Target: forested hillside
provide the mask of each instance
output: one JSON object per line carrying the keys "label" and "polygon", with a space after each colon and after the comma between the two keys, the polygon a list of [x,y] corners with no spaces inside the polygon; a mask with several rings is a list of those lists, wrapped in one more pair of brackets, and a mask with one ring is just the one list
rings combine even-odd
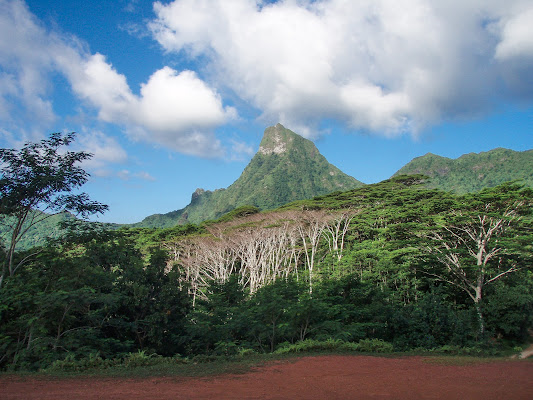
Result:
{"label": "forested hillside", "polygon": [[432,177],[428,186],[458,193],[465,193],[478,191],[488,187],[493,187],[508,181],[517,180],[529,187],[533,187],[533,150],[519,152],[507,149],[499,148],[487,152],[466,154],[456,159],[452,159],[429,153],[421,157],[416,158],[399,170],[394,176],[409,174],[422,174]]}
{"label": "forested hillside", "polygon": [[[237,353],[283,351],[324,343],[358,351],[381,351],[421,349],[461,352],[494,352],[523,342],[532,323],[533,287],[532,260],[532,190],[511,183],[472,194],[458,195],[425,187],[423,176],[404,176],[361,188],[291,203],[274,211],[260,212],[251,206],[238,209],[218,220],[198,225],[186,225],[165,229],[135,228],[107,231],[100,226],[83,225],[73,229],[65,242],[44,248],[0,287],[0,365],[4,368],[42,368],[53,364],[75,366],[91,358],[106,366],[105,360],[120,359],[137,350],[167,356],[229,355]],[[18,260],[30,254],[20,252]]]}
{"label": "forested hillside", "polygon": [[[72,218],[72,215],[65,213],[59,214],[44,218],[42,222],[30,227],[17,247],[21,250],[27,250],[37,246],[41,246],[45,244],[47,240],[53,240],[58,238],[63,234],[60,223],[68,219]],[[9,241],[9,236],[12,231],[12,227],[16,222],[15,218],[11,217],[4,217],[0,216],[0,240],[6,243]],[[39,211],[35,211],[35,214],[40,215],[43,213]]]}
{"label": "forested hillside", "polygon": [[[133,227],[166,228],[189,223],[200,223],[206,220],[215,219],[236,208],[246,205],[252,205],[261,210],[274,209],[297,199],[304,200],[328,193],[364,186],[361,182],[344,174],[322,156],[313,143],[278,124],[266,129],[260,149],[238,179],[229,188],[212,191],[198,189],[193,193],[190,204],[182,209],[163,214],[156,214],[146,217],[142,222],[129,225]],[[397,172],[394,176],[420,174],[430,177],[426,184],[430,188],[436,188],[460,194],[478,191],[510,181],[516,180],[528,187],[533,187],[533,150],[520,152],[504,149],[496,149],[485,153],[463,155],[455,160],[431,154],[416,158]],[[62,220],[62,216],[56,216],[42,224],[32,227],[29,233],[19,242],[18,249],[28,249],[36,245],[43,245],[48,238],[57,238],[61,232],[57,224]],[[5,238],[9,233],[9,220],[0,221],[0,236]],[[117,224],[109,224],[109,228],[118,228]]]}
{"label": "forested hillside", "polygon": [[143,227],[170,227],[177,224],[198,223],[210,219],[215,219],[240,206],[251,205],[263,210],[273,209],[292,201],[306,199],[340,190],[342,191],[362,186],[362,183],[347,175],[331,164],[321,155],[313,143],[279,124],[266,129],[258,151],[238,179],[229,188],[210,191],[199,189],[194,192],[190,204],[183,209],[164,214],[155,214],[132,226]]}

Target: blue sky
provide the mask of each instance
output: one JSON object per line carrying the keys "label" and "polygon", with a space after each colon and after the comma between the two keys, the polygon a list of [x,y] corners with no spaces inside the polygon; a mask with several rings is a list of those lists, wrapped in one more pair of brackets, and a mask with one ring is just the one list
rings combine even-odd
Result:
{"label": "blue sky", "polygon": [[84,189],[95,199],[109,205],[111,210],[98,220],[109,222],[136,222],[151,214],[168,212],[186,206],[195,188],[214,189],[228,186],[237,179],[257,149],[265,127],[279,123],[314,141],[323,155],[341,170],[368,184],[386,179],[413,158],[429,152],[452,158],[471,152],[483,152],[500,146],[519,151],[533,149],[533,4],[530,0],[394,1],[293,0],[279,1],[182,0],[155,2],[136,0],[101,1],[29,0],[0,0],[0,146],[19,147],[26,141],[40,140],[53,131],[78,131],[75,148],[93,152],[94,158],[84,166],[92,175]]}

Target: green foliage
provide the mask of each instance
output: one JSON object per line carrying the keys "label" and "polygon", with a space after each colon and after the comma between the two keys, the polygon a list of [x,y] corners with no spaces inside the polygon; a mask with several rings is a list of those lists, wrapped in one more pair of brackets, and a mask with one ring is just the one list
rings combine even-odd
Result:
{"label": "green foliage", "polygon": [[276,344],[284,340],[291,335],[290,315],[294,313],[291,308],[298,300],[299,295],[305,291],[304,286],[293,280],[279,280],[261,288],[252,296],[248,303],[249,327],[249,331],[257,346],[263,351],[267,350],[271,352],[275,350]]}
{"label": "green foliage", "polygon": [[477,329],[476,315],[472,312],[454,310],[451,304],[445,300],[439,290],[423,295],[420,301],[396,309],[390,321],[390,333],[395,349],[406,350],[415,348],[424,349],[433,349],[441,346],[450,345],[467,346],[474,342]]}
{"label": "green foliage", "polygon": [[0,149],[0,221],[3,226],[4,235],[7,230],[6,255],[0,276],[0,289],[6,276],[11,276],[30,259],[31,255],[20,260],[14,259],[18,243],[28,234],[31,229],[51,216],[58,214],[73,213],[85,218],[93,214],[102,213],[107,210],[107,206],[91,200],[86,193],[74,193],[88,181],[89,175],[78,164],[91,158],[91,154],[84,152],[63,151],[63,147],[67,146],[75,139],[75,133],[63,134],[54,132],[49,138],[36,143],[26,143],[20,150],[12,149]]}
{"label": "green foliage", "polygon": [[442,157],[429,153],[421,157],[416,158],[396,172],[395,176],[407,174],[423,174],[431,177],[429,187],[436,188],[461,194],[471,192],[476,192],[488,187],[493,187],[508,181],[517,180],[529,187],[533,187],[533,150],[518,152],[502,148],[498,148],[487,152],[477,154],[473,153],[467,154],[455,159]]}
{"label": "green foliage", "polygon": [[393,345],[380,339],[360,339],[357,343],[351,342],[346,342],[342,340],[329,338],[325,340],[320,340],[308,339],[291,344],[292,343],[283,343],[276,349],[275,354],[282,354],[306,352],[328,351],[349,352],[382,353],[389,353],[393,352]]}
{"label": "green foliage", "polygon": [[173,355],[182,350],[182,339],[179,328],[188,312],[189,300],[179,289],[174,272],[165,273],[166,253],[154,251],[150,256],[148,265],[144,264],[141,256],[129,239],[116,232],[109,232],[90,238],[85,238],[82,244],[77,239],[59,249],[49,248],[39,254],[38,258],[16,276],[8,278],[0,293],[0,347],[5,350],[0,361],[0,365],[15,369],[35,369],[44,367],[68,354],[76,359],[86,358],[97,351],[104,360],[137,349],[143,350],[148,347],[163,355]]}
{"label": "green foliage", "polygon": [[329,163],[319,152],[313,143],[278,124],[274,127],[267,128],[260,146],[260,151],[256,154],[238,179],[229,188],[212,191],[205,191],[199,188],[192,196],[191,203],[184,209],[165,214],[150,216],[134,226],[139,227],[165,227],[189,222],[198,224],[203,221],[216,219],[239,207],[248,205],[264,210],[274,209],[292,201],[305,199],[339,190],[345,190],[362,186],[361,182],[345,174]]}
{"label": "green foliage", "polygon": [[82,372],[93,369],[106,369],[117,365],[118,363],[116,359],[104,359],[97,353],[92,353],[87,357],[77,360],[75,359],[74,354],[69,354],[63,359],[54,361],[52,364],[45,369],[48,372]]}
{"label": "green foliage", "polygon": [[237,342],[243,338],[243,332],[247,323],[244,312],[241,307],[245,300],[245,293],[237,278],[234,274],[227,282],[223,283],[212,282],[208,290],[210,294],[208,299],[200,299],[192,313],[190,313],[187,331],[190,336],[189,351],[195,353],[215,351],[217,353],[237,352]]}
{"label": "green foliage", "polygon": [[[101,225],[70,223],[68,240],[51,243],[13,277],[9,276],[0,292],[0,367],[4,369],[40,369],[52,365],[59,370],[74,370],[162,364],[183,353],[195,362],[244,357],[256,353],[288,353],[309,351],[378,352],[413,349],[454,354],[489,354],[501,347],[511,348],[522,343],[532,325],[532,192],[513,183],[462,196],[423,187],[425,176],[400,176],[377,184],[293,203],[276,212],[260,213],[253,207],[241,207],[217,222],[160,229],[146,228],[126,228],[110,231]],[[432,235],[442,236],[485,215],[488,219],[506,216],[506,233],[498,236],[498,262],[487,264],[487,275],[512,264],[518,267],[487,285],[478,311],[467,293],[444,276],[448,268],[438,260]],[[325,234],[318,239],[312,287],[310,287],[304,242],[296,228],[311,225],[313,215],[328,221],[347,212],[343,253],[334,252]],[[292,259],[252,288],[243,269],[247,260],[232,249],[251,243],[257,262],[253,268],[271,268],[279,255],[290,254]],[[273,231],[294,235],[270,257],[262,246]],[[461,261],[471,257],[463,239],[453,249]],[[480,336],[477,313],[481,309],[487,330]],[[475,262],[464,269],[467,277],[476,270]],[[216,268],[231,265],[222,275]],[[201,279],[189,279],[202,271]],[[19,260],[27,253],[18,252]],[[191,293],[196,295],[193,308]],[[513,215],[505,215],[512,207]]]}
{"label": "green foliage", "polygon": [[236,208],[233,210],[225,214],[217,220],[210,223],[218,223],[231,221],[235,219],[246,217],[246,216],[256,214],[260,212],[260,208],[253,206],[245,205]]}
{"label": "green foliage", "polygon": [[526,341],[528,334],[528,330],[533,324],[533,276],[529,270],[510,279],[500,282],[492,288],[487,294],[483,307],[487,328],[491,332],[497,337],[504,337],[510,340],[515,340],[521,342]]}
{"label": "green foliage", "polygon": [[137,367],[154,365],[158,363],[161,356],[155,353],[149,354],[143,350],[139,350],[134,353],[130,353],[124,358],[123,363],[125,367]]}
{"label": "green foliage", "polygon": [[330,338],[322,341],[320,340],[308,339],[294,343],[290,343],[286,342],[279,345],[277,349],[275,350],[275,354],[300,353],[301,352],[330,351],[341,351],[346,349],[347,343],[339,339],[334,339]]}
{"label": "green foliage", "polygon": [[165,358],[153,353],[149,354],[142,350],[129,353],[120,358],[102,358],[98,352],[89,354],[89,356],[77,359],[75,358],[74,354],[69,354],[63,359],[55,361],[43,370],[48,373],[78,372],[85,372],[93,370],[101,370],[122,368],[131,369],[141,367],[153,366],[159,364],[173,362],[176,360]]}
{"label": "green foliage", "polygon": [[389,353],[393,351],[393,345],[380,339],[374,339],[363,339],[358,342],[356,347],[357,351],[363,352],[378,353]]}

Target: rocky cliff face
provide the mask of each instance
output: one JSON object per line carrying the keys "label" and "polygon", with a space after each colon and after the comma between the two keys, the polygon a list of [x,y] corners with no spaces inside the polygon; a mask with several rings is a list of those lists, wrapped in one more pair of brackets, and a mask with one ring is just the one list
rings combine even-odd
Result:
{"label": "rocky cliff face", "polygon": [[281,154],[286,153],[290,147],[292,147],[294,140],[294,135],[291,135],[288,130],[278,123],[276,126],[267,128],[265,132],[259,148],[258,153],[264,155]]}

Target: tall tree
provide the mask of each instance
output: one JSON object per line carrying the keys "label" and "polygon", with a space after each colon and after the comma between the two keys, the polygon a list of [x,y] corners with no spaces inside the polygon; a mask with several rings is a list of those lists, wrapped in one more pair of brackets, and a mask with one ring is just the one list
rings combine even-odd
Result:
{"label": "tall tree", "polygon": [[457,208],[446,216],[441,229],[428,235],[431,240],[429,249],[445,269],[439,272],[429,274],[460,289],[471,298],[478,314],[481,334],[484,330],[484,321],[482,307],[483,296],[486,286],[529,266],[524,257],[531,256],[525,254],[518,238],[523,235],[531,235],[530,228],[531,207],[533,199],[533,192],[529,189],[521,190],[521,186],[510,183],[491,189],[487,189],[476,195],[468,195],[459,200]]}
{"label": "tall tree", "polygon": [[49,138],[36,143],[28,142],[20,150],[14,149],[0,149],[0,217],[10,225],[10,237],[7,241],[6,258],[0,278],[0,288],[6,275],[14,275],[16,271],[27,259],[23,259],[15,263],[14,258],[17,244],[29,229],[50,216],[65,212],[69,212],[84,218],[96,213],[102,213],[107,210],[107,206],[97,202],[91,201],[86,193],[72,193],[88,181],[89,175],[79,164],[83,161],[90,159],[92,155],[86,152],[63,151],[64,147],[72,143],[75,138],[75,132],[66,134],[58,133],[51,134]]}

